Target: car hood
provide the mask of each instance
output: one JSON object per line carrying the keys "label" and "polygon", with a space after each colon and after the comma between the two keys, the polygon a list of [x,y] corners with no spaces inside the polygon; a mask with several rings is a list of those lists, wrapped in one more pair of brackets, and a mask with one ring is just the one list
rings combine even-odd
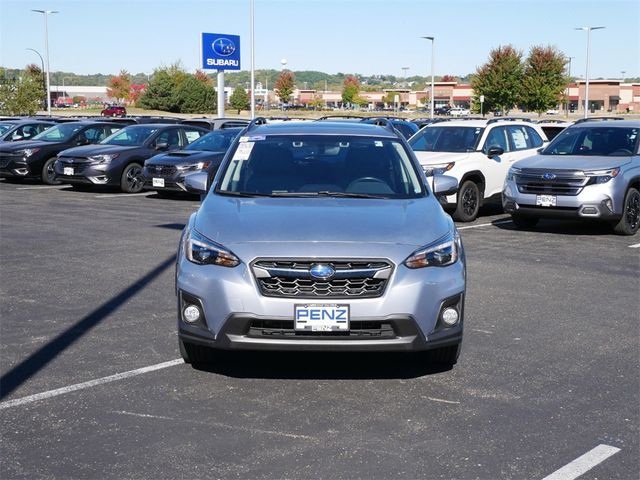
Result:
{"label": "car hood", "polygon": [[517,168],[541,169],[560,170],[603,170],[615,168],[630,162],[633,157],[621,156],[604,157],[594,156],[535,155],[514,163]]}
{"label": "car hood", "polygon": [[224,156],[225,152],[200,151],[192,150],[178,150],[180,151],[169,152],[156,155],[145,162],[145,165],[151,165],[155,164],[160,165],[174,165],[191,164],[197,162],[209,160],[221,160]]}
{"label": "car hood", "polygon": [[421,165],[430,165],[441,164],[459,161],[466,159],[470,154],[467,152],[430,152],[416,151],[415,154]]}
{"label": "car hood", "polygon": [[44,148],[48,147],[61,145],[61,143],[55,142],[36,141],[30,140],[22,140],[24,141],[10,142],[3,142],[0,146],[0,151],[7,152],[12,152],[29,148]]}
{"label": "car hood", "polygon": [[273,242],[293,244],[307,243],[322,244],[349,243],[357,245],[378,244],[410,245],[416,248],[440,239],[450,231],[452,223],[433,197],[403,200],[376,199],[312,198],[232,198],[209,194],[197,213],[194,226],[203,235],[223,245],[228,245],[264,242]]}
{"label": "car hood", "polygon": [[140,149],[141,150],[147,150],[143,147],[137,146],[125,146],[96,144],[94,145],[89,145],[71,148],[64,151],[60,156],[88,157],[91,156],[127,152]]}

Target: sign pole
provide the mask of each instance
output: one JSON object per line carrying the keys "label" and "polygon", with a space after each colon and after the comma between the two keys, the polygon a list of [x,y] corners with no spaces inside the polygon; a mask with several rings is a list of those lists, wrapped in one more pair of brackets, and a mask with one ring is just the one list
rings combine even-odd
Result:
{"label": "sign pole", "polygon": [[225,94],[224,90],[225,86],[224,77],[224,70],[217,70],[217,107],[218,117],[223,118],[225,117]]}

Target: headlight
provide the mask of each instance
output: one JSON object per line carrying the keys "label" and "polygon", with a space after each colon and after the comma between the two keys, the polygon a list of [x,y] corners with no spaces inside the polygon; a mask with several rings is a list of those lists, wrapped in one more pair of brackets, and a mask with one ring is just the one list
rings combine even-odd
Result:
{"label": "headlight", "polygon": [[443,175],[454,167],[455,162],[451,162],[449,163],[438,164],[430,165],[423,165],[422,167],[425,172],[427,176],[439,175]]}
{"label": "headlight", "polygon": [[617,176],[620,172],[620,168],[616,166],[616,168],[605,170],[592,171],[584,172],[585,176],[590,177],[588,184],[602,184],[606,183]]}
{"label": "headlight", "polygon": [[17,154],[26,158],[27,158],[34,154],[40,150],[40,148],[28,148],[26,149],[20,150],[16,152]]}
{"label": "headlight", "polygon": [[208,239],[192,229],[187,231],[184,241],[184,249],[186,257],[190,262],[201,265],[218,265],[228,267],[234,267],[240,264],[240,260],[231,252],[220,245]]}
{"label": "headlight", "polygon": [[516,176],[521,174],[521,170],[517,168],[513,167],[508,171],[507,178],[507,180],[510,181],[516,181]]}
{"label": "headlight", "polygon": [[119,156],[120,155],[116,153],[114,154],[100,154],[102,155],[89,156],[88,159],[95,162],[100,163],[108,163]]}
{"label": "headlight", "polygon": [[208,168],[211,163],[210,161],[206,161],[202,162],[199,162],[195,164],[178,166],[177,169],[180,171],[199,171]]}
{"label": "headlight", "polygon": [[409,268],[414,269],[432,266],[441,267],[453,264],[458,260],[461,249],[461,242],[459,234],[456,230],[452,237],[444,242],[431,246],[424,247],[416,251],[403,262]]}

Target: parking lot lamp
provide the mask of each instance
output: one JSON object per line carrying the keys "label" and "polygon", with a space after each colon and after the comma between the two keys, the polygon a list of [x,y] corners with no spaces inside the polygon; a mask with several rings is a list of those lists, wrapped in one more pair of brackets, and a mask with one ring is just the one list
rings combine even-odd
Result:
{"label": "parking lot lamp", "polygon": [[421,38],[423,38],[431,41],[431,81],[430,104],[430,118],[432,119],[434,116],[434,51],[435,37],[431,36],[425,36]]}
{"label": "parking lot lamp", "polygon": [[251,119],[255,119],[255,49],[254,14],[254,0],[250,0],[250,15],[251,57],[251,91],[250,95],[251,115]]}
{"label": "parking lot lamp", "polygon": [[44,19],[45,31],[45,47],[46,69],[46,88],[47,110],[48,116],[51,116],[51,108],[50,85],[50,65],[49,60],[48,37],[48,23],[47,19],[49,14],[59,13],[58,11],[44,10],[31,10],[34,12],[43,14]]}
{"label": "parking lot lamp", "polygon": [[[36,50],[32,48],[26,48],[26,50],[29,50],[35,52],[39,57],[41,61],[41,71],[43,84],[43,88],[45,91],[45,95],[47,94],[46,89],[46,84],[45,71],[44,60],[41,54]],[[46,104],[46,97],[44,102],[43,105]]]}
{"label": "parking lot lamp", "polygon": [[587,31],[587,39],[586,62],[585,85],[584,115],[584,119],[588,117],[589,103],[589,70],[590,62],[589,64],[590,56],[590,33],[592,30],[603,29],[607,27],[599,26],[594,27],[588,26],[583,27],[576,27],[575,30],[580,30]]}

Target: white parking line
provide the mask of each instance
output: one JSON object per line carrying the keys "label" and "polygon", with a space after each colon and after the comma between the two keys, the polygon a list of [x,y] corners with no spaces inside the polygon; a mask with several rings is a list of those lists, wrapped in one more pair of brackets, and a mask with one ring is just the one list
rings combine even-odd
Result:
{"label": "white parking line", "polygon": [[620,451],[620,449],[609,445],[601,444],[584,454],[558,470],[547,476],[542,480],[572,480],[577,478],[585,473],[608,458]]}
{"label": "white parking line", "polygon": [[124,193],[104,194],[95,195],[95,198],[108,198],[112,197],[119,198],[125,198],[135,196],[148,196],[152,194],[154,192],[144,192],[140,193],[128,194]]}
{"label": "white parking line", "polygon": [[69,185],[49,185],[47,186],[41,186],[25,187],[21,187],[15,188],[18,190],[29,190],[50,189],[58,189],[65,188]]}
{"label": "white parking line", "polygon": [[630,244],[629,248],[640,248],[640,243],[637,244],[631,245]]}
{"label": "white parking line", "polygon": [[499,221],[490,223],[475,225],[459,227],[456,229],[461,230],[467,229],[478,228],[488,226],[498,225],[503,224],[512,223],[512,220],[502,220],[504,221]]}
{"label": "white parking line", "polygon": [[176,359],[174,360],[165,362],[109,376],[72,385],[53,390],[31,395],[0,403],[0,410],[33,402],[50,398],[79,390],[88,388],[147,373],[184,363],[183,359]]}

